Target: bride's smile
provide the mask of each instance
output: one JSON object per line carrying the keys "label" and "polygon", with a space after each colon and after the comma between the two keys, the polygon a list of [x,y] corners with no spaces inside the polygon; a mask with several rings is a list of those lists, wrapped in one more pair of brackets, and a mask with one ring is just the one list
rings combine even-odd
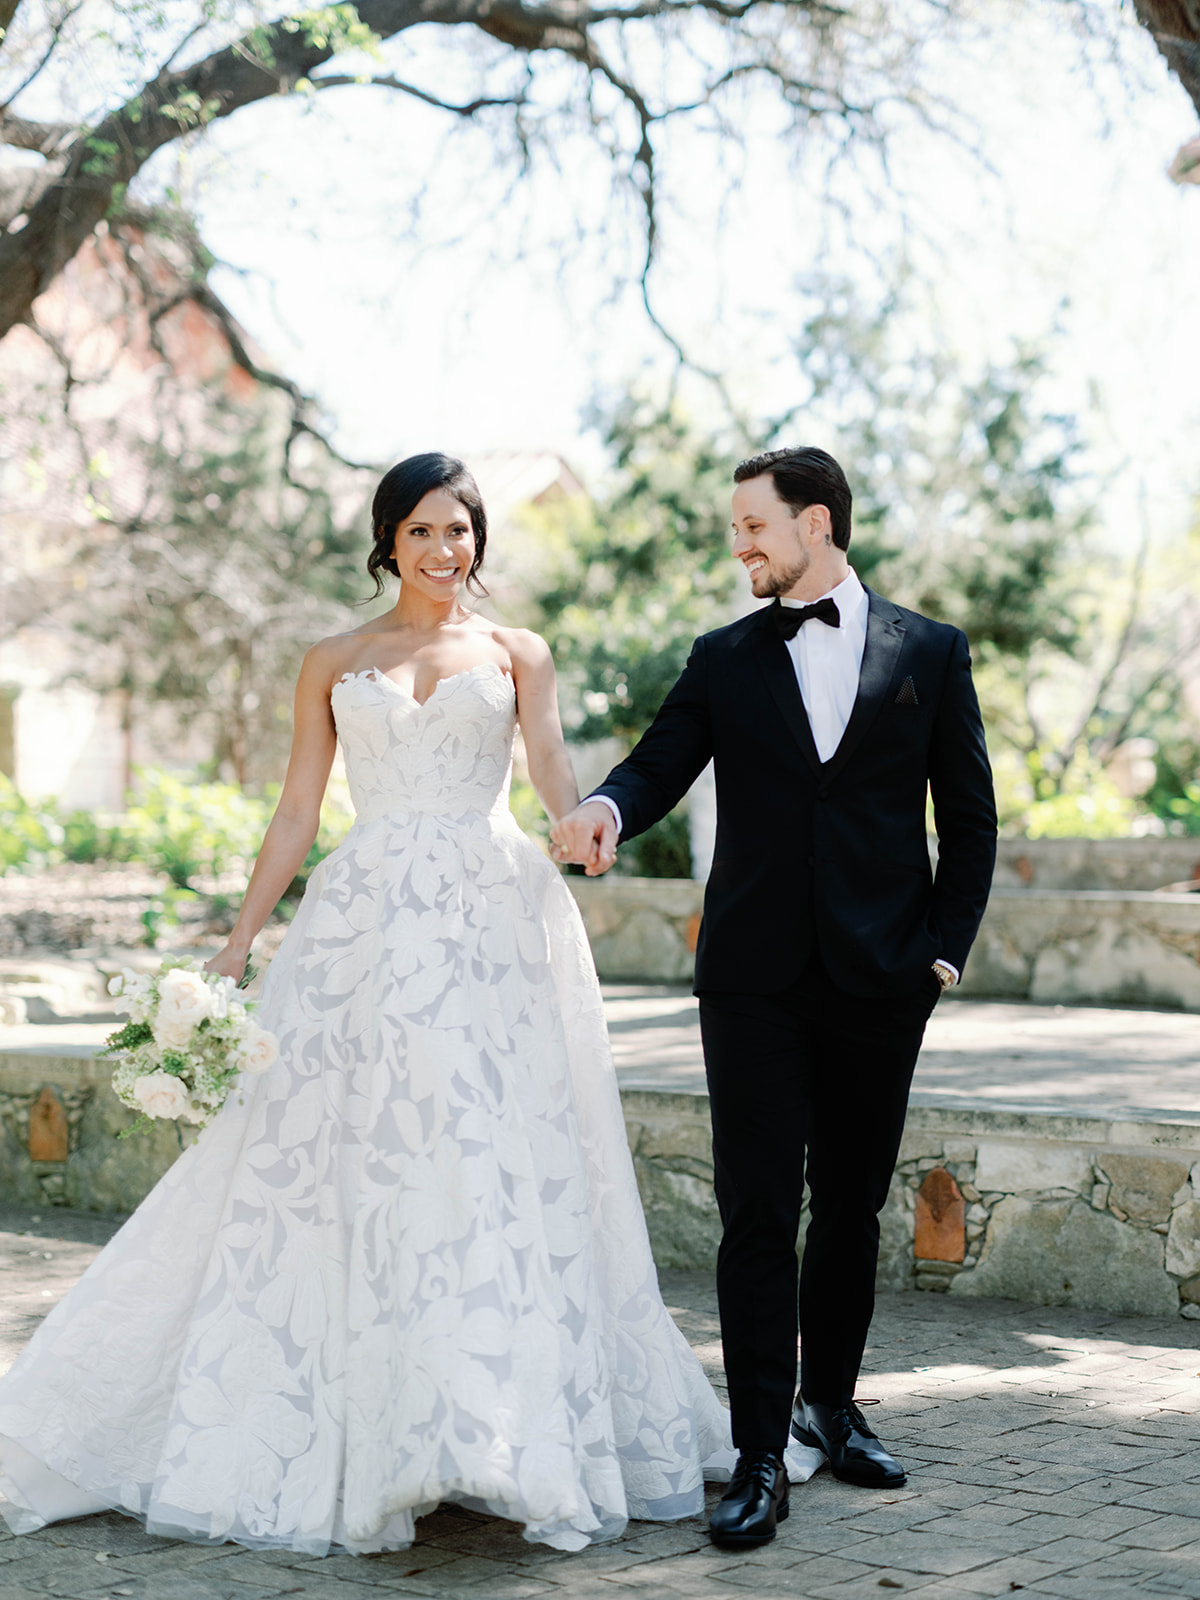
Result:
{"label": "bride's smile", "polygon": [[392,558],[402,584],[443,601],[452,599],[465,584],[476,554],[476,542],[468,508],[446,488],[437,488],[425,494],[408,517],[397,527]]}

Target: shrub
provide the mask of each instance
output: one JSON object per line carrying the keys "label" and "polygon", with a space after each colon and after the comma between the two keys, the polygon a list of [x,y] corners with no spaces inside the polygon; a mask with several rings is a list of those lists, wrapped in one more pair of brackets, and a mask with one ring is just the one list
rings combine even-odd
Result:
{"label": "shrub", "polygon": [[63,860],[64,830],[51,802],[29,802],[21,796],[8,778],[0,773],[0,873],[13,869],[36,870]]}
{"label": "shrub", "polygon": [[236,862],[252,860],[258,849],[274,806],[274,797],[254,798],[232,784],[193,782],[161,771],[147,770],[138,773],[138,798],[112,831],[108,858],[143,862],[165,871],[176,886],[187,890],[193,877],[201,873],[218,874]]}

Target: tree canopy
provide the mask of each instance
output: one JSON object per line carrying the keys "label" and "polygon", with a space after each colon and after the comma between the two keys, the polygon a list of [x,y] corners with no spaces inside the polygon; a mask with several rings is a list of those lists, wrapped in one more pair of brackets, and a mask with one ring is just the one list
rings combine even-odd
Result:
{"label": "tree canopy", "polygon": [[653,718],[697,634],[725,623],[749,604],[729,551],[729,496],[738,457],[787,443],[821,443],[841,460],[856,494],[850,561],[864,581],[894,600],[963,628],[969,638],[1007,825],[1086,827],[1077,802],[1089,792],[1119,798],[1102,771],[1127,739],[1150,736],[1175,748],[1179,669],[1200,651],[1200,638],[1182,586],[1160,561],[1151,581],[1151,553],[1140,535],[1118,554],[1090,542],[1098,485],[1087,471],[1076,417],[1047,401],[1049,351],[1016,348],[1008,361],[969,375],[932,342],[920,343],[905,325],[903,294],[867,310],[844,284],[811,283],[816,308],[796,337],[796,358],[808,388],[790,416],[772,421],[758,435],[714,441],[677,410],[625,401],[609,417],[612,480],[596,500],[531,514],[530,530],[544,542],[546,578],[529,621],[552,641],[574,738],[616,737],[629,746]]}
{"label": "tree canopy", "polygon": [[[501,131],[518,176],[569,129],[583,130],[609,158],[619,187],[640,213],[642,291],[650,317],[661,324],[650,281],[661,222],[661,175],[665,130],[681,122],[707,129],[718,141],[730,142],[766,96],[780,110],[796,144],[815,134],[839,144],[885,141],[900,109],[931,119],[946,97],[921,62],[928,42],[947,38],[967,0],[859,0],[850,7],[819,0],[561,0],[372,0],[281,12],[216,0],[0,0],[0,141],[30,161],[0,175],[0,335],[30,316],[33,303],[162,151],[261,101],[364,85],[421,101],[460,121],[487,120]],[[1195,0],[1136,0],[1138,14],[1200,108],[1200,43]],[[477,86],[459,99],[403,76],[388,53],[397,40],[416,28],[437,30]]]}

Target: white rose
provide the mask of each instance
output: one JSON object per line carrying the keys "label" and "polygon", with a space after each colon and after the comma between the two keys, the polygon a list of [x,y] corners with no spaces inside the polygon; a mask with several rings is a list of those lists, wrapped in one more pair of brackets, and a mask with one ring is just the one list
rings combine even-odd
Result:
{"label": "white rose", "polygon": [[250,1023],[239,1047],[241,1070],[248,1074],[258,1075],[266,1072],[279,1056],[279,1045],[276,1036],[254,1023]]}
{"label": "white rose", "polygon": [[195,1026],[211,1014],[209,988],[200,974],[186,969],[171,969],[160,979],[158,1008],[152,1024],[155,1039],[162,1046],[178,1048],[186,1045]]}
{"label": "white rose", "polygon": [[110,996],[117,997],[122,994],[125,984],[125,978],[123,973],[112,976],[107,985],[107,991]]}
{"label": "white rose", "polygon": [[236,985],[231,978],[225,977],[208,986],[210,1010],[210,1015],[214,1021],[223,1021],[229,1015],[231,1002],[236,992]]}
{"label": "white rose", "polygon": [[126,971],[122,974],[124,981],[123,994],[131,1019],[137,1022],[143,1022],[149,1020],[153,1013],[154,1003],[151,987],[151,981],[147,975],[139,976]]}
{"label": "white rose", "polygon": [[133,1087],[133,1094],[144,1113],[152,1118],[173,1119],[185,1114],[189,1107],[187,1089],[178,1077],[163,1071],[158,1071],[139,1077]]}

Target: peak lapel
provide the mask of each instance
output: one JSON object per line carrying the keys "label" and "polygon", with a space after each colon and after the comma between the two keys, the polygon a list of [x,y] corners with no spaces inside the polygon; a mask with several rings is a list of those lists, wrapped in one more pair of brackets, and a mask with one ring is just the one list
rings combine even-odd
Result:
{"label": "peak lapel", "polygon": [[791,656],[782,637],[770,623],[771,606],[761,612],[758,624],[749,635],[752,648],[774,700],[787,726],[814,772],[820,773],[822,769],[817,753]]}
{"label": "peak lapel", "polygon": [[857,694],[845,732],[834,754],[821,771],[828,778],[836,776],[857,748],[881,707],[894,677],[905,635],[898,610],[890,603],[868,589],[868,626]]}

